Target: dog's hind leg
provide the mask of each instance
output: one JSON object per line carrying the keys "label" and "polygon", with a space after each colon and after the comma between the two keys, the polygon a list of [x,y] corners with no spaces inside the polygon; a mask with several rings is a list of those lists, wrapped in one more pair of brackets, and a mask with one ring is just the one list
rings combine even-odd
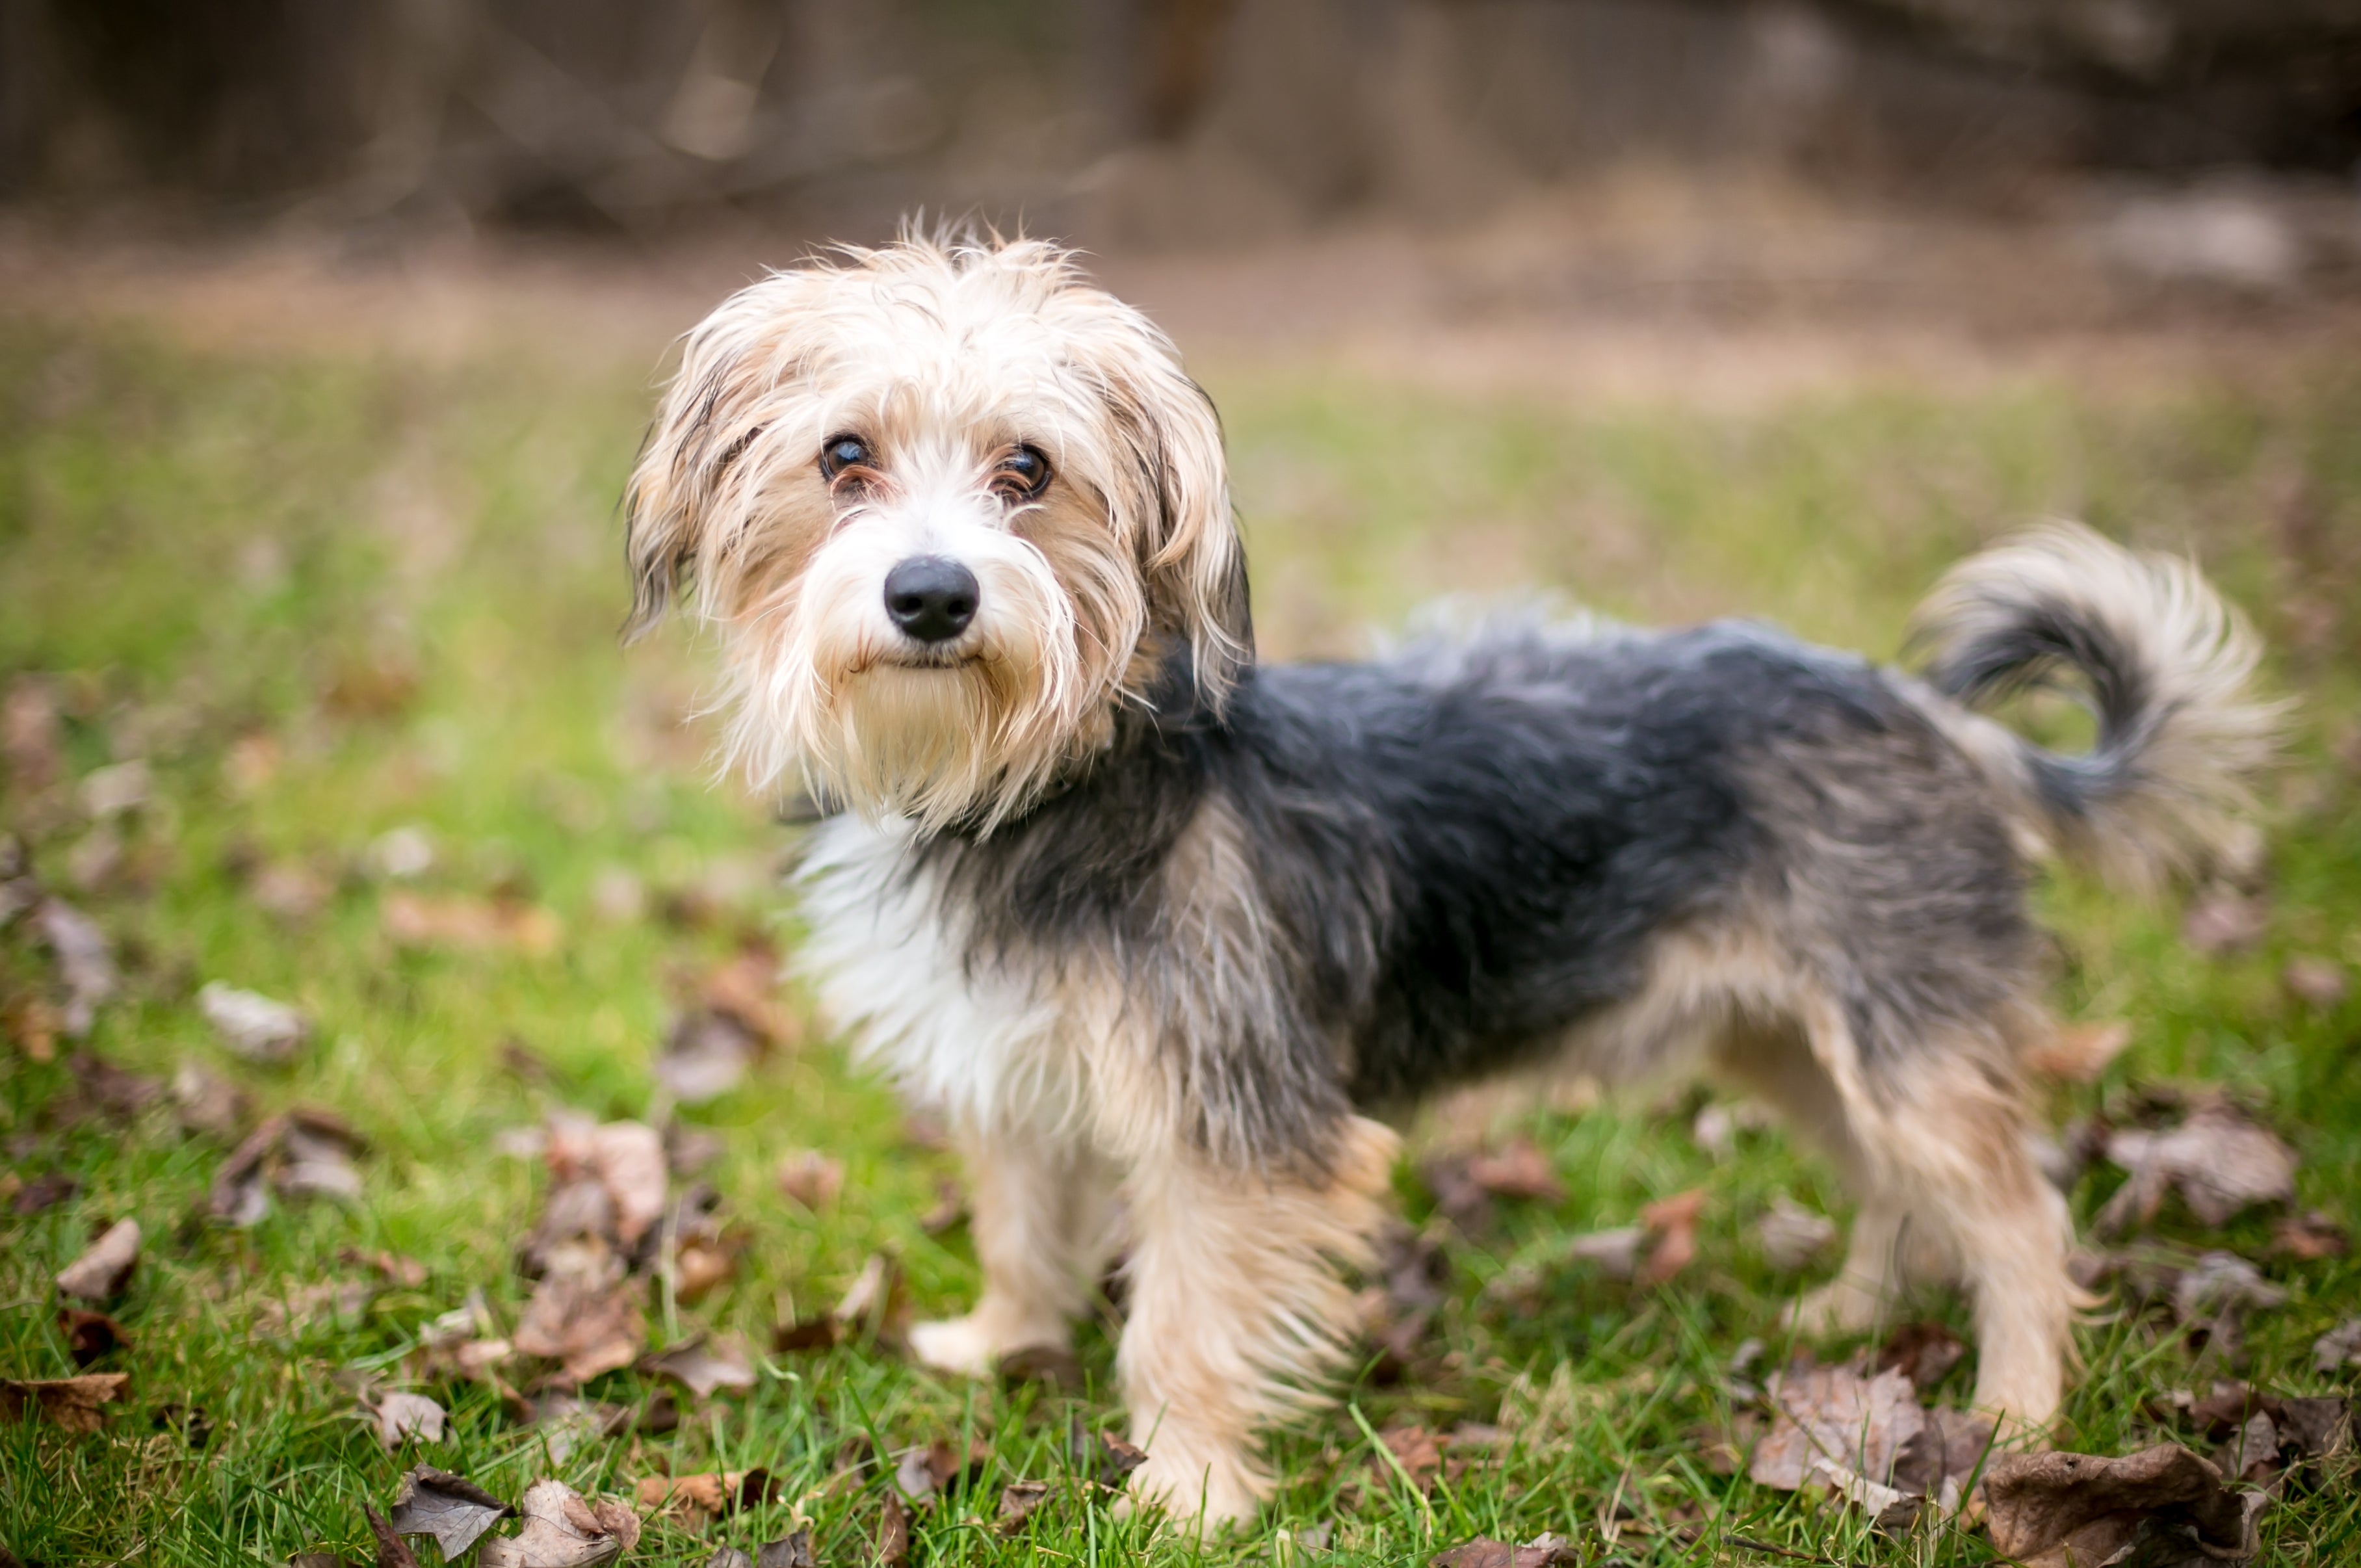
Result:
{"label": "dog's hind leg", "polygon": [[1979,1358],[1975,1404],[2013,1426],[2045,1427],[2056,1414],[2070,1350],[2072,1315],[2084,1299],[2067,1272],[2072,1224],[2065,1203],[2030,1158],[2018,1089],[2007,1050],[1957,1025],[1928,1024],[1923,1036],[1905,1044],[1888,1041],[1873,1065],[1865,1059],[1841,1009],[1831,1003],[1806,1008],[1806,1030],[1845,1115],[1845,1135],[1857,1152],[1864,1190],[1881,1193],[1877,1208],[1906,1216],[1903,1245],[1933,1243],[1956,1271],[1971,1299]]}
{"label": "dog's hind leg", "polygon": [[1127,1183],[1130,1305],[1117,1361],[1134,1439],[1149,1455],[1131,1484],[1135,1495],[1209,1522],[1250,1519],[1270,1488],[1269,1477],[1254,1455],[1257,1430],[1316,1402],[1354,1333],[1352,1298],[1337,1271],[1338,1264],[1366,1265],[1384,1214],[1397,1136],[1379,1124],[1355,1117],[1341,1128],[1324,1179],[1279,1171],[1223,1168],[1191,1149],[1140,1161]]}
{"label": "dog's hind leg", "polygon": [[1000,1356],[1018,1348],[1069,1345],[1072,1321],[1085,1310],[1100,1266],[1114,1244],[1110,1216],[1113,1177],[1094,1156],[1068,1140],[1030,1131],[962,1132],[959,1137],[972,1187],[971,1233],[985,1282],[975,1310],[961,1318],[918,1324],[910,1331],[911,1348],[922,1364],[970,1376],[989,1375]]}

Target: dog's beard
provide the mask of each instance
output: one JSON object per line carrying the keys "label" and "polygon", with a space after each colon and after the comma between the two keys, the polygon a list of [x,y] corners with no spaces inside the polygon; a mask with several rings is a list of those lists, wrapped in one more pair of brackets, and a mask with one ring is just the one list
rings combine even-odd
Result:
{"label": "dog's beard", "polygon": [[887,625],[879,610],[884,574],[899,555],[848,535],[827,548],[740,623],[732,662],[736,686],[730,749],[760,785],[796,775],[819,801],[872,817],[909,817],[926,832],[958,826],[984,832],[1033,802],[1103,735],[1112,684],[1111,659],[1085,657],[1073,605],[1038,550],[1004,532],[961,554],[981,586],[978,620],[967,634],[938,650],[917,646]]}

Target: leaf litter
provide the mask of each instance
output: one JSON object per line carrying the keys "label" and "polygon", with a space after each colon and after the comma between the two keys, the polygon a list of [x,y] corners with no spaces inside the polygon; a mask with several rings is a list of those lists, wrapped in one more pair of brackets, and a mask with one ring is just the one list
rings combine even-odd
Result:
{"label": "leaf litter", "polygon": [[129,1375],[121,1373],[85,1374],[67,1379],[0,1379],[0,1419],[19,1420],[29,1410],[65,1431],[79,1434],[96,1432],[104,1425],[106,1405],[126,1398]]}
{"label": "leaf litter", "polygon": [[1999,1456],[1982,1480],[1993,1549],[2030,1568],[2103,1568],[2136,1558],[2143,1563],[2244,1562],[2258,1551],[2257,1518],[2268,1501],[2264,1492],[2235,1489],[2213,1464],[2179,1444],[2160,1444],[2121,1459],[2059,1452]]}
{"label": "leaf litter", "polygon": [[516,1513],[516,1509],[462,1476],[422,1464],[404,1474],[389,1515],[391,1527],[399,1536],[433,1536],[445,1562],[455,1561],[499,1521]]}
{"label": "leaf litter", "polygon": [[226,1048],[238,1058],[259,1065],[280,1067],[291,1063],[310,1042],[313,1025],[302,1010],[256,992],[214,981],[199,990],[197,1008]]}
{"label": "leaf litter", "polygon": [[615,1561],[637,1543],[641,1531],[638,1517],[629,1506],[606,1499],[588,1502],[560,1481],[545,1478],[526,1489],[519,1508],[524,1527],[514,1536],[492,1536],[483,1541],[477,1568],[593,1568]]}
{"label": "leaf litter", "polygon": [[142,1233],[137,1222],[126,1218],[113,1224],[93,1242],[89,1248],[55,1277],[59,1294],[101,1305],[113,1301],[122,1294],[140,1258]]}
{"label": "leaf litter", "polygon": [[2129,1179],[2101,1212],[2093,1227],[2103,1235],[2120,1234],[2135,1224],[2153,1221],[2168,1190],[2178,1190],[2193,1215],[2208,1226],[2224,1226],[2250,1206],[2291,1201],[2298,1162],[2295,1152],[2275,1134],[2217,1096],[2198,1102],[2179,1125],[2165,1130],[2126,1129],[2111,1134],[2104,1147],[2109,1161],[2130,1173]]}

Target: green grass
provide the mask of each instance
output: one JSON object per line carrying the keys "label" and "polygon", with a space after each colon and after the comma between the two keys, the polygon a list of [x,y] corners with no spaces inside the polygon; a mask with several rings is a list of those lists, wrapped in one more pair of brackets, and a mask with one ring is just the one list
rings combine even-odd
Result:
{"label": "green grass", "polygon": [[[511,1324],[528,1289],[511,1264],[544,1179],[493,1142],[553,1105],[643,1115],[675,974],[721,958],[748,929],[793,941],[787,915],[756,894],[708,926],[601,918],[592,888],[619,867],[658,891],[780,853],[789,838],[700,762],[700,651],[676,632],[625,652],[616,498],[650,398],[639,377],[560,372],[524,357],[431,369],[397,358],[199,354],[126,331],[0,322],[0,673],[54,676],[72,772],[144,755],[158,788],[127,848],[153,886],[82,896],[124,955],[127,984],[89,1044],[151,1075],[194,1058],[238,1080],[265,1111],[302,1101],[339,1110],[371,1138],[362,1202],[286,1207],[245,1233],[194,1217],[221,1147],[179,1133],[160,1106],[126,1125],[71,1114],[67,1069],[0,1051],[0,1132],[10,1170],[75,1179],[75,1197],[31,1218],[0,1209],[0,1376],[71,1375],[49,1280],[109,1218],[137,1216],[150,1240],[120,1318],[133,1396],[97,1436],[0,1426],[0,1541],[28,1563],[268,1563],[320,1545],[368,1558],[360,1503],[383,1507],[409,1458],[380,1453],[338,1377],[392,1365],[474,1285]],[[2070,1016],[2129,1018],[2136,1042],[2097,1088],[2058,1094],[2061,1119],[2157,1080],[2213,1079],[2252,1092],[2303,1152],[2302,1201],[2352,1223],[2361,1141],[2361,1001],[2311,1014],[2282,995],[2279,968],[2297,952],[2361,962],[2361,787],[2332,753],[2361,692],[2361,376],[2328,374],[2105,397],[2056,389],[1820,397],[1747,416],[1474,402],[1323,374],[1217,369],[1270,651],[1350,652],[1433,594],[1542,588],[1642,620],[1744,612],[1889,656],[1913,598],[1962,550],[2026,519],[2070,512],[2138,542],[2194,549],[2273,641],[2273,680],[2301,698],[2299,747],[2271,825],[2272,930],[2256,952],[2213,962],[2180,944],[2177,915],[2061,883],[2042,895],[2060,936],[2058,1002]],[[1765,1132],[1718,1165],[1670,1118],[1639,1106],[1527,1118],[1570,1194],[1554,1210],[1510,1205],[1488,1247],[1461,1246],[1433,1376],[1392,1387],[1356,1382],[1335,1414],[1275,1440],[1286,1488],[1259,1527],[1201,1549],[1214,1561],[1269,1561],[1278,1532],[1329,1524],[1339,1561],[1412,1563],[1470,1536],[1573,1535],[1596,1557],[1610,1497],[1649,1523],[1690,1520],[1847,1563],[1974,1563],[1990,1549],[1956,1530],[1885,1542],[1838,1510],[1711,1474],[1700,1431],[1727,1414],[1730,1352],[1775,1326],[1798,1281],[1772,1275],[1745,1238],[1775,1192],[1839,1209],[1831,1177]],[[893,1448],[965,1430],[992,1442],[992,1474],[917,1527],[929,1563],[1188,1557],[1198,1545],[1092,1508],[1047,1510],[1014,1542],[988,1528],[999,1480],[1060,1474],[1071,1417],[1113,1426],[1110,1343],[1093,1328],[1082,1347],[1097,1387],[1082,1401],[945,1382],[869,1348],[781,1358],[664,1436],[588,1442],[557,1465],[486,1389],[456,1390],[450,1438],[423,1456],[513,1497],[539,1475],[625,1495],[645,1475],[767,1466],[814,1517],[824,1562],[862,1562],[878,1497],[817,1495],[849,1436]],[[921,1312],[957,1307],[976,1287],[965,1238],[920,1229],[946,1157],[906,1145],[893,1102],[817,1040],[686,1119],[724,1138],[711,1179],[753,1241],[736,1283],[653,1326],[748,1332],[829,1303],[872,1250],[897,1252]],[[416,824],[438,845],[431,889],[522,892],[564,923],[554,952],[416,953],[387,941],[363,851],[388,828]],[[1554,1234],[1629,1222],[1653,1198],[1708,1187],[1699,1261],[1660,1291],[1553,1275],[1544,1311],[1504,1315],[1478,1301],[1479,1281]],[[2111,1310],[2082,1336],[2090,1371],[2068,1403],[2077,1446],[2112,1453],[2180,1433],[2147,1401],[2212,1376],[2169,1328]],[[1423,1506],[1370,1468],[1367,1431],[1398,1419],[1487,1420],[1564,1368],[1575,1388],[1501,1464],[1474,1468]],[[2318,1392],[2311,1339],[2361,1307],[2361,1265],[2268,1261],[2290,1300],[2252,1323],[2250,1376],[2284,1391]],[[228,1059],[191,1000],[213,978],[300,1000],[320,1024],[315,1049],[282,1074]],[[258,1313],[306,1283],[356,1277],[336,1254],[357,1245],[420,1258],[428,1282],[273,1338]],[[2275,1562],[2334,1563],[2361,1553],[2361,1503],[2332,1491],[2275,1508],[2265,1528]],[[334,891],[314,916],[290,924],[260,909],[230,868],[257,859],[316,865]],[[638,1558],[685,1563],[784,1533],[791,1501],[692,1534],[653,1524]],[[794,1146],[828,1147],[850,1168],[842,1201],[818,1219],[776,1196],[774,1162]],[[1627,1529],[1617,1550],[1629,1562],[1766,1561],[1747,1549]],[[81,828],[16,800],[45,879],[64,886]],[[22,996],[45,972],[21,926],[0,939],[0,992]],[[2169,1210],[2161,1234],[2266,1255],[2268,1215],[2214,1237]],[[159,1411],[198,1407],[213,1425],[201,1450]],[[541,1085],[502,1065],[512,1040],[551,1065]],[[595,1391],[633,1404],[653,1387],[620,1372]],[[2074,1199],[2087,1219],[2113,1181],[2093,1174]]]}

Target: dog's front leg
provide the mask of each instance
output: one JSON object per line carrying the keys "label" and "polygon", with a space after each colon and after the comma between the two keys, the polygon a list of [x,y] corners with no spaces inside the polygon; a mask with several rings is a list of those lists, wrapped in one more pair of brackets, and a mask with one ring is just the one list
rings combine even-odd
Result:
{"label": "dog's front leg", "polygon": [[1318,1174],[1229,1169],[1192,1148],[1138,1163],[1126,1187],[1131,1240],[1127,1319],[1117,1365],[1136,1442],[1149,1454],[1131,1483],[1134,1496],[1210,1523],[1251,1518],[1273,1484],[1254,1451],[1257,1429],[1315,1403],[1352,1339],[1352,1297],[1336,1268],[1367,1263],[1372,1237],[1382,1219],[1397,1135],[1378,1124],[1355,1117],[1340,1127],[1327,1168]]}
{"label": "dog's front leg", "polygon": [[920,1362],[941,1370],[970,1376],[987,1376],[1000,1357],[1017,1348],[1069,1345],[1072,1321],[1083,1311],[1110,1245],[1111,1178],[1093,1156],[1069,1141],[1031,1129],[961,1130],[959,1140],[972,1184],[972,1235],[983,1276],[983,1290],[975,1309],[964,1317],[919,1324],[911,1330],[910,1345]]}

